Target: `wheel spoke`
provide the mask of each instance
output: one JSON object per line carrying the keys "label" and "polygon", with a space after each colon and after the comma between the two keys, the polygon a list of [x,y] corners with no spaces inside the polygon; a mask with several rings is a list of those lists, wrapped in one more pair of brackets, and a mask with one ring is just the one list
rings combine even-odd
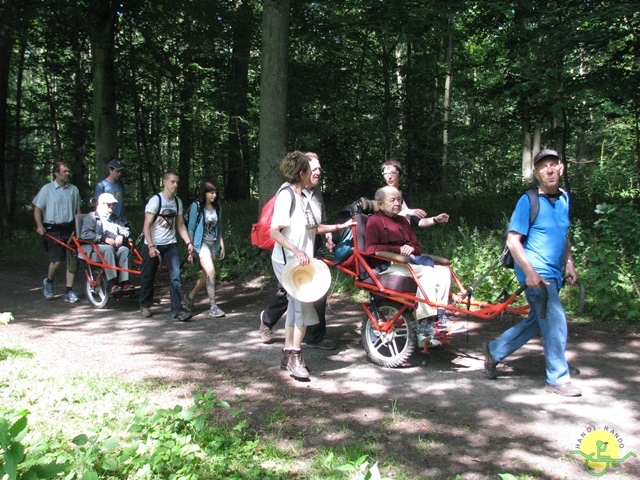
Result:
{"label": "wheel spoke", "polygon": [[[376,329],[368,317],[366,317],[363,324],[362,335],[363,343],[368,356],[371,361],[376,364],[387,367],[396,367],[402,365],[411,355],[414,349],[416,340],[414,331],[408,323],[405,315],[400,315],[395,321],[391,329],[385,332]],[[386,302],[378,305],[378,310],[382,316],[384,321],[388,321],[398,315],[400,304]]]}

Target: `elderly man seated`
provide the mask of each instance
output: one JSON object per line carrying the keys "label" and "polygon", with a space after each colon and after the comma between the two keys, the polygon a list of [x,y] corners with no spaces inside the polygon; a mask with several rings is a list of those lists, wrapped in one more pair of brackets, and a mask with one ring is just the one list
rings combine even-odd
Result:
{"label": "elderly man seated", "polygon": [[[117,202],[116,198],[110,193],[103,193],[98,198],[95,212],[84,216],[80,238],[95,243],[107,263],[112,266],[116,266],[116,259],[120,268],[125,270],[104,269],[107,280],[107,291],[111,294],[130,288],[128,267],[130,251],[126,244],[131,233],[113,213],[113,208]],[[95,259],[97,255],[90,250],[94,247],[86,244],[83,249]],[[117,276],[119,283],[115,283]]]}
{"label": "elderly man seated", "polygon": [[[424,257],[420,257],[422,251],[416,236],[407,219],[399,215],[402,207],[402,196],[399,190],[392,186],[385,186],[376,191],[375,198],[379,208],[368,220],[366,227],[365,242],[365,252],[371,256],[380,251],[396,253],[407,257],[429,301],[438,305],[446,305],[448,302],[451,279],[449,268],[439,265],[435,265]],[[423,302],[418,302],[416,310],[416,317],[418,321],[418,333],[428,337],[431,347],[440,343],[432,337],[435,332],[434,325],[437,321],[444,325],[448,323],[444,308],[436,308]],[[410,275],[407,266],[401,263],[393,263],[380,275]],[[418,298],[424,298],[419,288],[416,294]]]}

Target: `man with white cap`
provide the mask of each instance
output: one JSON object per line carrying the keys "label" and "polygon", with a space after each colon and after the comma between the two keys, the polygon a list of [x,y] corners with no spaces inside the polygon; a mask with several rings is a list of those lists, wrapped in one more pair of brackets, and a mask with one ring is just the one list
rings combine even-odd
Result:
{"label": "man with white cap", "polygon": [[126,225],[127,221],[124,215],[124,187],[120,179],[121,176],[124,169],[122,162],[118,159],[112,159],[108,165],[108,176],[95,186],[94,197],[96,200],[102,193],[110,193],[115,197],[117,202],[114,207],[113,214]]}
{"label": "man with white cap", "polygon": [[[110,193],[103,193],[98,198],[95,212],[90,213],[84,217],[80,238],[94,243],[107,263],[112,266],[118,266],[120,270],[105,268],[104,272],[107,279],[107,290],[109,294],[128,290],[131,286],[129,282],[129,264],[130,250],[127,245],[130,232],[128,228],[124,226],[123,222],[113,215],[114,207],[119,201]],[[83,248],[88,255],[93,255],[94,260],[97,256],[92,245],[84,245]]]}

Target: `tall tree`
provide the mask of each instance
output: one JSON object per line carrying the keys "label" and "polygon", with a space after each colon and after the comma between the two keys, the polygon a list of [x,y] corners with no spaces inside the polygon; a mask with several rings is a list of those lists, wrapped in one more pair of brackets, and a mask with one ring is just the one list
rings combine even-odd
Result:
{"label": "tall tree", "polygon": [[118,155],[117,121],[116,112],[115,42],[115,33],[118,2],[114,0],[91,0],[94,17],[91,44],[92,48],[93,72],[94,128],[96,147],[96,164],[102,173],[106,172],[109,161]]}
{"label": "tall tree", "polygon": [[248,115],[249,111],[249,58],[251,53],[254,11],[249,0],[241,0],[237,8],[233,28],[233,44],[231,58],[231,71],[228,84],[229,99],[227,103],[230,109],[228,126],[229,144],[227,184],[225,190],[225,197],[230,200],[246,199],[250,198],[249,169],[250,160]]}
{"label": "tall tree", "polygon": [[263,6],[262,29],[260,104],[260,161],[259,190],[260,204],[265,203],[275,192],[280,184],[281,178],[278,168],[280,161],[286,152],[287,126],[286,120],[287,115],[288,52],[289,34],[290,0],[264,0]]}

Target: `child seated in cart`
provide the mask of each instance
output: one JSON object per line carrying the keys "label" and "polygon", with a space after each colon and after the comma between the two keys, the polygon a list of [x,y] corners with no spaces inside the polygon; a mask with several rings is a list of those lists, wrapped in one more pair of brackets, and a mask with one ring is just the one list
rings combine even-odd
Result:
{"label": "child seated in cart", "polygon": [[[109,294],[129,290],[131,286],[129,279],[129,264],[130,250],[128,246],[130,231],[117,216],[113,214],[113,209],[118,200],[110,193],[103,193],[98,198],[95,211],[84,216],[80,238],[94,243],[82,245],[84,250],[92,259],[97,259],[98,255],[95,251],[96,246],[108,265],[115,268],[105,268],[104,272],[107,280],[107,290]],[[116,268],[116,259],[118,263]]]}

